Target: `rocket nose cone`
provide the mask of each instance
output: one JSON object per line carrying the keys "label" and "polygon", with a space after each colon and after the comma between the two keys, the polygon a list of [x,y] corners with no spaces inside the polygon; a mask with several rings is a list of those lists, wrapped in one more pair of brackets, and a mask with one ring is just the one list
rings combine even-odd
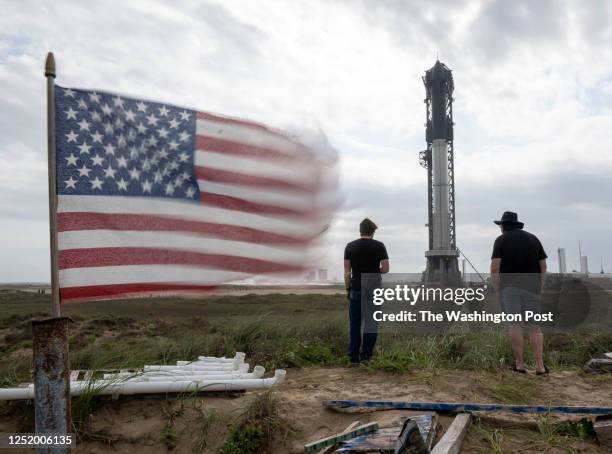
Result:
{"label": "rocket nose cone", "polygon": [[435,64],[431,69],[432,73],[432,79],[437,80],[441,80],[445,78],[446,72],[443,64],[438,60],[437,60]]}

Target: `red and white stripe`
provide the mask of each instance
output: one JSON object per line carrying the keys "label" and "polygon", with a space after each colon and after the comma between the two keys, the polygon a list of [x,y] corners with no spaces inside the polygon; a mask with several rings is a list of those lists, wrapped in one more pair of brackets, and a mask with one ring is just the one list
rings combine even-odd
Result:
{"label": "red and white stripe", "polygon": [[261,125],[199,112],[196,129],[195,167],[201,194],[201,204],[161,198],[102,196],[82,196],[60,195],[58,199],[58,261],[62,302],[156,294],[205,291],[218,284],[260,274],[295,273],[310,267],[312,246],[329,225],[334,203],[323,203],[322,180],[325,170],[315,151]]}

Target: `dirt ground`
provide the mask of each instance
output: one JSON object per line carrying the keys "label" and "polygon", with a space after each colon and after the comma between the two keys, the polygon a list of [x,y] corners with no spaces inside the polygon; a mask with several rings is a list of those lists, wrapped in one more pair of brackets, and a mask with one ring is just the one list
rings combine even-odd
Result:
{"label": "dirt ground", "polygon": [[[281,454],[303,452],[303,444],[340,432],[352,422],[358,420],[363,423],[377,421],[382,426],[393,423],[402,415],[424,413],[405,411],[382,411],[358,414],[333,411],[324,408],[320,402],[327,399],[344,399],[457,402],[492,402],[497,401],[490,391],[495,383],[514,379],[511,372],[487,373],[441,371],[437,372],[418,371],[400,375],[345,368],[307,368],[288,371],[287,380],[275,389],[280,399],[281,413],[291,431],[288,436],[279,435],[273,452]],[[207,434],[207,447],[204,452],[216,453],[226,437],[227,428],[258,393],[250,392],[235,396],[198,396],[188,402],[174,396],[122,396],[117,400],[106,399],[93,415],[91,433],[93,438],[77,446],[76,453],[191,453],[198,435],[198,407],[218,416]],[[570,452],[603,453],[608,451],[598,446],[594,441],[547,439],[537,430],[538,416],[482,413],[470,429],[461,453],[516,452]],[[612,380],[575,372],[553,372],[547,377],[528,376],[524,379],[537,381],[542,393],[541,404],[608,405],[612,404]],[[177,430],[176,446],[171,450],[159,438],[172,412],[174,426]],[[452,415],[440,415],[439,437],[452,421]],[[579,418],[552,416],[552,422]]]}

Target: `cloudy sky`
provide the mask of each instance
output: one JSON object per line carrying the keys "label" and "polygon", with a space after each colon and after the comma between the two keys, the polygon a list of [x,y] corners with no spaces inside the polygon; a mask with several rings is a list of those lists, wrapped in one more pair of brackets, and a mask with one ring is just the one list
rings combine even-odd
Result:
{"label": "cloudy sky", "polygon": [[421,272],[427,243],[426,172],[418,165],[418,152],[424,148],[424,89],[420,78],[438,57],[453,70],[455,81],[455,135],[457,244],[481,271],[487,268],[492,242],[499,232],[492,222],[505,210],[517,211],[528,229],[539,236],[549,254],[551,268],[557,269],[556,248],[566,247],[569,269],[578,267],[578,239],[589,258],[591,270],[612,269],[612,46],[612,3],[604,1],[399,1],[176,1],[82,2],[5,0],[0,27],[0,281],[48,281],[48,248],[44,57],[49,49],[56,53],[59,85],[109,90],[278,125],[319,124],[339,153],[345,203],[330,232],[327,262],[331,277],[341,276],[343,244],[357,236],[357,224],[366,214],[381,226],[376,236],[388,245],[393,272]]}

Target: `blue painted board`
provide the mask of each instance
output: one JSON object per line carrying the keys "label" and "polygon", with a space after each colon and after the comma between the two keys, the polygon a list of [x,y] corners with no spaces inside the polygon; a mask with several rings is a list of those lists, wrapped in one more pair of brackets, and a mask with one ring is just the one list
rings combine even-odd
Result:
{"label": "blue painted board", "polygon": [[386,401],[366,401],[344,400],[327,400],[322,402],[326,407],[339,409],[340,408],[353,408],[358,407],[362,408],[395,409],[446,412],[462,412],[485,411],[519,413],[538,413],[543,414],[552,413],[575,414],[612,414],[612,407],[582,406],[562,406],[528,405],[492,404],[458,403],[430,402],[408,402]]}

